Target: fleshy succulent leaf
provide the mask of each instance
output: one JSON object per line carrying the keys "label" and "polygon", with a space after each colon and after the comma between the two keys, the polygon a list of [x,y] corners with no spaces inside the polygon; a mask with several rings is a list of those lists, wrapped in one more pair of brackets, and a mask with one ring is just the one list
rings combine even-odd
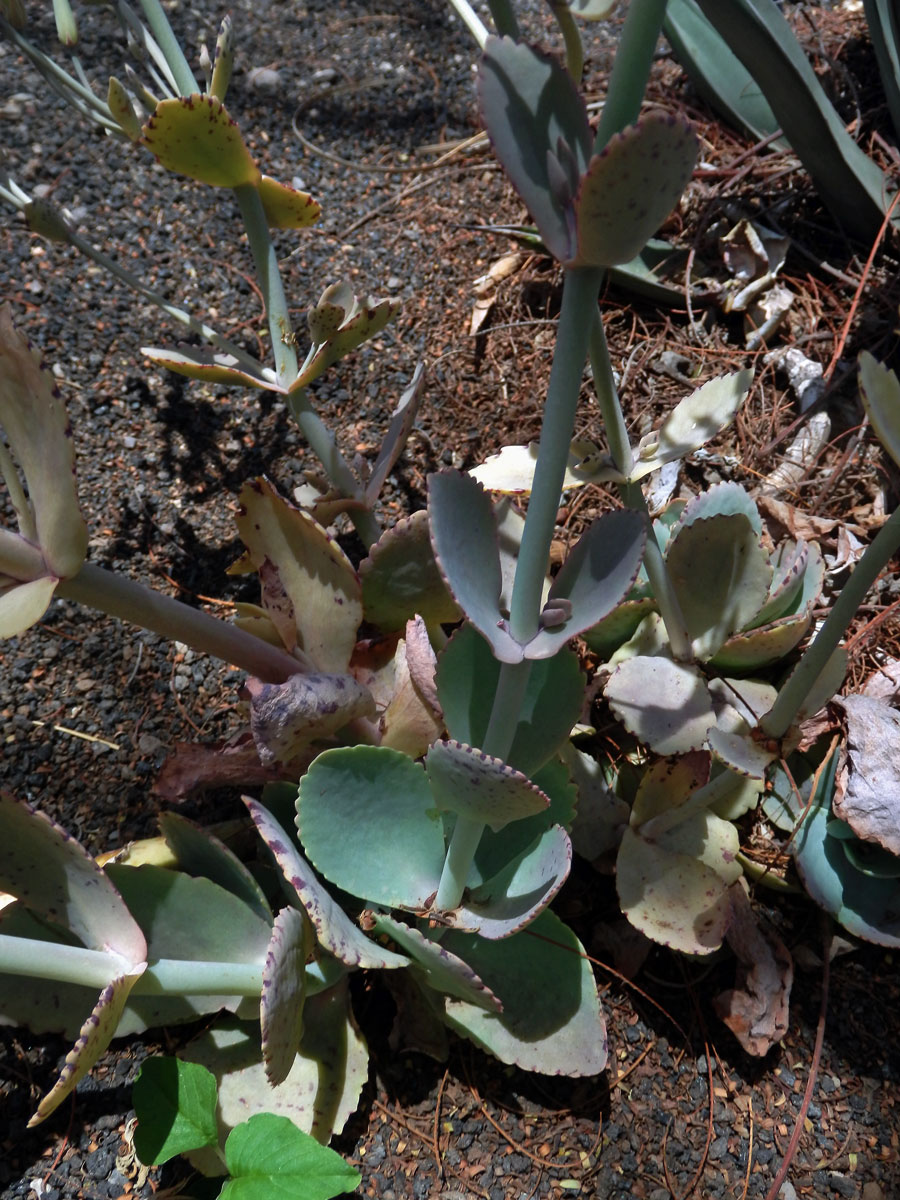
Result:
{"label": "fleshy succulent leaf", "polygon": [[591,139],[586,112],[571,77],[553,58],[534,48],[506,37],[487,39],[478,77],[478,89],[484,122],[498,158],[535,221],[545,246],[559,261],[569,262],[575,248],[573,209],[553,191],[547,163],[551,155],[558,160],[560,140],[568,146],[581,175],[586,165]]}
{"label": "fleshy succulent leaf", "polygon": [[297,825],[302,843],[317,871],[342,889],[371,903],[414,910],[426,908],[439,884],[445,855],[443,830],[424,769],[402,753],[382,747],[359,746],[324,751],[301,779],[297,808]]}
{"label": "fleshy succulent leaf", "polygon": [[272,684],[249,678],[246,684],[251,704],[251,731],[263,766],[290,762],[317,741],[328,739],[355,719],[375,716],[375,702],[368,690],[348,674],[297,673],[282,684]]}
{"label": "fleshy succulent leaf", "polygon": [[682,120],[668,115],[651,114],[614,136],[600,154],[590,159],[575,201],[577,229],[577,250],[570,256],[569,265],[604,267],[628,262],[638,254],[674,206],[690,179],[697,156],[698,142],[693,129]]}
{"label": "fleshy succulent leaf", "polygon": [[[580,713],[584,692],[584,683],[577,656],[569,649],[563,649],[552,658],[532,662],[513,745],[505,761],[525,774],[532,777],[567,738]],[[456,631],[438,658],[437,678],[438,692],[449,735],[456,740],[477,746],[483,743],[499,678],[500,665],[494,657],[488,644],[473,627],[467,625]]]}
{"label": "fleshy succulent leaf", "polygon": [[[469,471],[470,475],[489,491],[505,494],[520,495],[529,494],[532,488],[539,447],[538,442],[532,442],[525,446],[519,445],[504,446],[497,454],[489,456],[483,463]],[[563,490],[569,490],[600,481],[600,475],[590,464],[601,457],[600,449],[591,442],[576,439],[571,445],[562,486]],[[608,475],[612,479],[616,473],[610,468]]]}
{"label": "fleshy succulent leaf", "polygon": [[662,755],[680,754],[701,748],[716,721],[709,692],[704,678],[692,665],[674,662],[669,657],[639,655],[624,660],[617,665],[605,687],[605,696],[612,709],[628,730],[655,752]]}
{"label": "fleshy succulent leaf", "polygon": [[549,800],[525,775],[497,759],[458,741],[440,741],[431,746],[424,763],[436,806],[440,811],[449,811],[483,823],[496,833],[508,823],[544,810],[549,807]]}
{"label": "fleshy succulent leaf", "polygon": [[361,590],[358,578],[345,554],[316,521],[278,495],[268,480],[262,478],[246,483],[240,494],[240,510],[235,522],[252,564],[261,574],[262,603],[290,651],[298,647],[320,672],[339,674],[346,672],[362,616]]}
{"label": "fleshy succulent leaf", "polygon": [[233,851],[209,831],[177,813],[165,812],[159,818],[160,831],[176,857],[179,867],[189,874],[202,876],[224,888],[248,905],[265,921],[272,922],[272,912],[261,888],[249,870]]}
{"label": "fleshy succulent leaf", "polygon": [[877,361],[869,352],[863,351],[859,357],[860,394],[867,414],[874,430],[884,448],[896,463],[900,466],[900,382],[896,373]]}
{"label": "fleshy succulent leaf", "polygon": [[161,101],[143,129],[143,143],[166,169],[211,186],[232,188],[247,184],[258,185],[261,174],[236,125],[221,102],[211,95],[194,94]]}
{"label": "fleshy succulent leaf", "polygon": [[420,510],[386,530],[359,567],[365,619],[385,632],[402,629],[407,621],[418,613],[428,625],[457,622],[462,615],[438,569],[431,543],[427,510]]}
{"label": "fleshy succulent leaf", "polygon": [[284,1082],[290,1072],[302,1038],[305,994],[305,965],[312,952],[314,939],[308,916],[295,908],[282,908],[275,918],[263,972],[260,1008],[261,1042],[265,1074],[271,1086],[275,1087]]}
{"label": "fleshy succulent leaf", "polygon": [[286,185],[266,175],[262,175],[257,185],[257,189],[269,227],[280,229],[302,229],[314,224],[318,221],[321,211],[318,204],[309,193]]}
{"label": "fleshy succulent leaf", "polygon": [[[550,1075],[589,1076],[603,1071],[608,1058],[607,1039],[593,972],[578,938],[549,910],[545,910],[530,927],[506,939],[490,942],[475,935],[448,930],[440,944],[462,958],[497,996],[504,1008],[501,1014],[494,1014],[461,1000],[448,999],[445,1006],[445,1020],[449,1026],[505,1062]],[[546,986],[549,979],[554,981],[553,989]]]}
{"label": "fleshy succulent leaf", "polygon": [[411,957],[410,970],[436,991],[464,1000],[488,1011],[501,1012],[502,1007],[499,1001],[471,968],[456,955],[447,950],[440,942],[431,940],[417,929],[402,923],[383,913],[372,913],[373,932],[385,935]]}
{"label": "fleshy succulent leaf", "polygon": [[244,801],[259,833],[306,911],[321,946],[341,962],[350,967],[375,968],[394,968],[408,965],[407,959],[378,945],[366,936],[349,918],[331,896],[291,839],[271,813],[257,801],[245,796]]}
{"label": "fleshy succulent leaf", "polygon": [[511,636],[500,611],[501,575],[496,520],[490,497],[474,479],[458,471],[445,471],[429,476],[429,517],[432,542],[438,566],[454,598],[473,625],[488,640],[495,655],[501,662],[516,663],[523,659],[523,648]]}
{"label": "fleshy succulent leaf", "polygon": [[219,384],[256,388],[280,393],[284,391],[271,372],[260,364],[257,368],[249,366],[244,358],[239,359],[233,355],[207,347],[196,347],[180,344],[176,349],[160,347],[141,346],[141,351],[151,362],[186,377]]}
{"label": "fleshy succulent leaf", "polygon": [[413,427],[424,392],[424,366],[420,363],[416,367],[412,380],[401,396],[384,436],[366,486],[366,502],[372,506],[377,499],[385,482],[405,447]]}

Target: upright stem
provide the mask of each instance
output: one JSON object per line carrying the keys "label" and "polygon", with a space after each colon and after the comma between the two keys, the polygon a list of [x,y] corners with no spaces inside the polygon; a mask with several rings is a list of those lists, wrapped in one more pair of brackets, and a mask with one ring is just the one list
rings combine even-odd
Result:
{"label": "upright stem", "polygon": [[679,662],[690,662],[693,658],[692,645],[680,604],[672,585],[664,559],[655,535],[644,495],[639,483],[621,484],[619,489],[622,500],[626,506],[642,514],[647,524],[647,539],[643,562],[668,638],[673,657]]}
{"label": "upright stem", "polygon": [[594,153],[600,153],[612,136],[637,120],[644,97],[654,55],[665,15],[667,0],[630,0],[607,90],[607,96],[603,107],[594,142]]}
{"label": "upright stem", "polygon": [[633,453],[617,391],[604,328],[599,309],[595,304],[592,319],[589,344],[590,362],[594,384],[612,460],[617,470],[627,477],[634,466]]}
{"label": "upright stem", "polygon": [[231,624],[222,621],[139,583],[92,564],[85,564],[74,578],[60,582],[55,593],[58,597],[71,599],[158,634],[172,641],[179,641],[241,669],[266,682],[281,683],[303,669],[303,663],[289,654]]}
{"label": "upright stem", "polygon": [[467,0],[449,0],[451,6],[459,16],[478,45],[479,49],[483,50],[488,36],[488,30],[473,9]]}
{"label": "upright stem", "polygon": [[817,679],[837,647],[872,585],[900,546],[900,507],[893,512],[864,553],[834,604],[828,616],[780,692],[773,707],[760,722],[760,729],[766,736],[778,739],[787,733]]}
{"label": "upright stem", "polygon": [[240,207],[255,264],[257,277],[264,298],[278,382],[286,388],[298,377],[298,359],[290,336],[292,331],[288,308],[274,248],[270,237],[267,219],[256,187],[250,183],[233,188]]}
{"label": "upright stem", "polygon": [[517,566],[510,608],[510,630],[514,638],[524,644],[538,632],[542,592],[570,448],[591,327],[602,275],[601,271],[591,268],[576,268],[565,272],[561,312],[557,332],[557,339],[544,410],[538,457]]}
{"label": "upright stem", "polygon": [[488,5],[498,35],[510,37],[514,40],[520,40],[520,34],[518,24],[510,0],[488,0]]}
{"label": "upright stem", "polygon": [[181,95],[187,96],[201,90],[192,72],[185,56],[173,32],[159,0],[141,0],[141,6],[150,29],[165,57],[167,63],[175,79]]}
{"label": "upright stem", "polygon": [[550,6],[563,38],[566,54],[566,67],[576,85],[581,83],[584,64],[584,48],[579,28],[570,8],[568,0],[550,0]]}

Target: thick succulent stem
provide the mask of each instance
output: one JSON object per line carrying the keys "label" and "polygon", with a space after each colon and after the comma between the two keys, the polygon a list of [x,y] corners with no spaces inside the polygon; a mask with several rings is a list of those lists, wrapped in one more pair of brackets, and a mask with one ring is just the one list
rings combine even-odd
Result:
{"label": "thick succulent stem", "polygon": [[450,5],[456,12],[481,50],[483,50],[488,36],[488,31],[467,0],[449,0]]}
{"label": "thick succulent stem", "polygon": [[267,316],[278,382],[287,388],[298,376],[298,359],[290,336],[292,327],[276,255],[269,232],[267,219],[256,187],[251,184],[243,184],[233,189],[241,211],[255,265],[257,278],[263,297]]}
{"label": "thick succulent stem", "polygon": [[594,142],[594,153],[600,153],[612,136],[637,120],[646,90],[653,58],[665,15],[667,0],[630,0],[607,90],[607,96],[603,107]]}
{"label": "thick succulent stem", "polygon": [[60,582],[56,590],[57,597],[71,599],[156,633],[170,640],[182,642],[194,649],[208,654],[245,671],[265,682],[281,683],[304,668],[303,664],[289,654],[240,629],[141,584],[92,564],[85,564],[74,578]]}
{"label": "thick succulent stem", "polygon": [[181,94],[185,96],[201,91],[185,56],[173,32],[159,0],[141,0],[141,6],[148,25],[165,58],[167,64],[175,80]]}
{"label": "thick succulent stem", "polygon": [[584,65],[584,48],[580,32],[577,23],[567,0],[550,0],[550,6],[563,38],[566,56],[566,67],[576,85],[581,83]]}
{"label": "thick succulent stem", "polygon": [[784,736],[793,724],[813,685],[837,647],[872,585],[900,546],[900,509],[896,509],[882,527],[859,561],[834,604],[828,616],[780,692],[773,707],[760,721],[760,729],[766,736],[778,739]]}

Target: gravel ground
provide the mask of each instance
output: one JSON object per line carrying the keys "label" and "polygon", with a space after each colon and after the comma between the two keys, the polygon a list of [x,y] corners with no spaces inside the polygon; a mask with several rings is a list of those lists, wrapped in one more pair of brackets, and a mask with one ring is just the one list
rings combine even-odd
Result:
{"label": "gravel ground", "polygon": [[[421,356],[429,361],[428,394],[410,448],[385,497],[386,517],[421,505],[426,472],[443,463],[470,464],[481,451],[534,432],[541,382],[549,366],[558,278],[539,260],[507,287],[489,339],[468,338],[474,281],[508,247],[467,227],[474,223],[518,221],[522,213],[485,150],[424,174],[422,148],[476,133],[471,42],[440,0],[232,4],[240,60],[228,101],[252,150],[278,179],[299,178],[324,206],[321,228],[280,239],[295,327],[324,286],[347,274],[360,291],[401,296],[405,308],[396,325],[317,384],[314,398],[348,454],[372,457],[388,415]],[[730,963],[685,964],[658,951],[637,981],[654,1003],[611,975],[606,1000],[615,1067],[602,1080],[550,1082],[501,1068],[464,1046],[454,1045],[446,1072],[412,1050],[391,1048],[391,1000],[360,980],[357,1005],[375,1064],[364,1105],[338,1145],[364,1172],[360,1195],[522,1200],[530,1196],[585,1195],[605,1200],[764,1196],[786,1149],[809,1069],[819,1004],[820,970],[800,972],[786,1045],[759,1064],[743,1057],[711,1013],[709,998],[729,982]],[[265,471],[287,493],[314,464],[279,402],[185,382],[143,366],[138,346],[174,339],[151,311],[62,248],[48,245],[8,219],[0,279],[17,323],[54,365],[75,426],[82,502],[91,530],[90,558],[192,601],[254,599],[252,586],[223,575],[240,550],[232,525],[235,495],[246,478]],[[157,770],[179,742],[220,739],[240,728],[239,673],[58,601],[40,628],[3,647],[0,683],[1,784],[55,816],[95,852],[155,831]],[[0,136],[12,176],[30,192],[46,186],[89,235],[190,308],[215,308],[215,324],[254,353],[264,352],[265,326],[231,196],[177,184],[144,158],[81,127],[0,42]],[[900,1195],[900,1132],[897,1125],[900,970],[890,955],[870,950],[835,961],[820,1076],[790,1179],[797,1195],[884,1200]],[[129,1084],[144,1054],[162,1047],[152,1036],[118,1046],[51,1120],[31,1132],[23,1126],[66,1048],[59,1040],[0,1030],[0,1197],[146,1197],[178,1182],[179,1168],[142,1176],[128,1151]],[[614,907],[608,884],[579,872],[563,899],[588,946]],[[613,296],[606,301],[614,350],[624,363],[630,337],[685,337]],[[83,63],[101,81],[121,56],[99,9],[80,9]],[[205,2],[166,5],[186,47],[214,39],[220,9]],[[819,947],[814,915],[803,906],[774,918],[803,962]],[[180,811],[206,820],[236,813],[237,794],[219,789],[186,800]],[[666,402],[676,386],[646,371],[636,378],[635,413]],[[765,417],[771,432],[793,418],[779,394]],[[588,66],[596,95],[608,45],[599,41]],[[52,19],[37,10],[31,25],[52,46]],[[293,122],[331,157],[301,147]],[[794,179],[798,209],[809,204],[809,190]],[[528,7],[535,31],[544,23],[537,0]],[[875,296],[876,317],[897,308]]]}

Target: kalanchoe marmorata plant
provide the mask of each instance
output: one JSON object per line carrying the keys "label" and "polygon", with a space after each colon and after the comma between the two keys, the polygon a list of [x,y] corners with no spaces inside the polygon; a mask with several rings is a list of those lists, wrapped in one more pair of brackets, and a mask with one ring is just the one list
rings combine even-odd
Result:
{"label": "kalanchoe marmorata plant", "polygon": [[[628,917],[653,937],[694,953],[712,952],[747,913],[734,819],[754,803],[803,710],[814,711],[842,681],[841,634],[897,528],[889,522],[850,580],[852,585],[780,691],[766,675],[806,634],[823,575],[817,551],[800,543],[766,548],[757,511],[740,488],[726,484],[650,519],[640,483],[651,470],[696,450],[731,420],[751,384],[746,373],[711,381],[679,404],[657,432],[634,448],[628,439],[596,300],[604,270],[634,257],[675,202],[692,173],[697,139],[686,124],[639,108],[665,4],[632,0],[605,110],[594,135],[572,76],[550,55],[522,43],[508,2],[490,5],[502,37],[485,38],[478,82],[484,121],[497,154],[564,273],[563,300],[540,440],[470,474],[443,471],[429,479],[428,507],[381,533],[371,509],[409,431],[421,387],[418,377],[402,400],[368,479],[353,477],[307,402],[306,384],[389,320],[394,306],[365,303],[338,283],[309,311],[310,352],[298,361],[267,227],[303,225],[314,213],[308,196],[269,181],[252,158],[223,105],[233,47],[226,25],[201,93],[156,3],[144,0],[148,32],[123,4],[119,14],[150,55],[158,99],[129,75],[130,96],[114,81],[105,103],[32,51],[33,61],[107,127],[149,147],[166,168],[236,194],[264,290],[275,361],[267,368],[165,301],[163,310],[205,338],[211,350],[151,350],[152,359],[191,376],[283,393],[336,488],[307,512],[285,502],[264,478],[244,485],[237,524],[247,551],[233,569],[259,575],[260,605],[243,605],[233,626],[184,613],[86,565],[66,418],[30,351],[6,324],[2,337],[17,375],[2,417],[12,452],[1,457],[20,528],[3,536],[1,617],[8,633],[37,621],[54,593],[73,596],[211,651],[249,670],[250,732],[260,761],[292,779],[245,801],[266,858],[251,870],[212,834],[173,816],[162,818],[163,841],[101,869],[59,828],[9,797],[0,797],[0,883],[15,900],[0,911],[0,1019],[69,1032],[76,1046],[34,1119],[46,1117],[116,1035],[223,1009],[229,1015],[184,1052],[216,1075],[223,1127],[260,1108],[284,1114],[325,1142],[353,1110],[366,1074],[366,1050],[351,1014],[346,976],[356,968],[384,969],[433,1021],[435,1045],[447,1026],[508,1062],[548,1074],[596,1074],[607,1062],[605,1030],[595,980],[578,940],[549,907],[569,873],[576,804],[600,799],[617,825],[619,892]],[[586,684],[571,640],[579,634],[609,658],[605,697],[631,734],[640,778],[625,811],[569,736],[582,715]],[[616,482],[624,507],[591,523],[551,581],[550,543],[562,489],[600,479]],[[606,427],[607,449],[572,441],[586,358]],[[32,201],[8,179],[2,191],[36,228],[79,245],[64,219]],[[357,571],[321,524],[343,510],[356,522],[369,552]],[[26,393],[47,422],[39,433],[24,419]],[[529,493],[526,518],[496,492]]]}

